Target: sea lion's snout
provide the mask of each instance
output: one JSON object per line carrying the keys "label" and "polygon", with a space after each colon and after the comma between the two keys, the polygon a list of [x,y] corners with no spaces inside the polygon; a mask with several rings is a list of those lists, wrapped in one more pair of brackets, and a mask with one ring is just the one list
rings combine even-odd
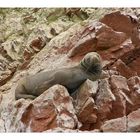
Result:
{"label": "sea lion's snout", "polygon": [[91,52],[87,54],[86,54],[84,58],[82,59],[81,63],[85,66],[87,67],[92,66],[98,64],[102,63],[101,62],[101,58],[99,54],[95,52]]}
{"label": "sea lion's snout", "polygon": [[89,65],[93,65],[101,62],[101,56],[100,58],[99,54],[95,53],[91,56],[90,56],[89,60],[90,58],[89,63]]}

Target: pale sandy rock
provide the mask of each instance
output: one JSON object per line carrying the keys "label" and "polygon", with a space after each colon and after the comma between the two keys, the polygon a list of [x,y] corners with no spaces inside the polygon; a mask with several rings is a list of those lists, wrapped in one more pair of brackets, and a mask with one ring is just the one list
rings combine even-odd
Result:
{"label": "pale sandy rock", "polygon": [[21,52],[24,47],[24,38],[23,37],[19,37],[12,35],[14,36],[11,36],[8,40],[1,44],[4,50],[8,56],[9,57],[10,57],[12,61],[16,60],[16,61],[21,59]]}
{"label": "pale sandy rock", "polygon": [[0,131],[1,133],[6,132],[5,127],[5,123],[1,118],[0,121]]}
{"label": "pale sandy rock", "polygon": [[11,103],[13,102],[9,102],[6,104],[1,104],[1,117],[4,123],[4,131],[7,132],[25,132],[25,127],[21,121],[22,114],[27,106],[28,106],[29,102],[24,100],[20,100],[16,102]]}

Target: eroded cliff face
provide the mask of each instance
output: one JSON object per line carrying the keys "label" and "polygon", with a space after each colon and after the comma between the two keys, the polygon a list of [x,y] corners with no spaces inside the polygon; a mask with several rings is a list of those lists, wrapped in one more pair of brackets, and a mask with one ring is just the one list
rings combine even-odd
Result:
{"label": "eroded cliff face", "polygon": [[[0,9],[0,65],[0,132],[81,132],[85,131],[90,132],[140,132],[140,87],[140,45],[139,22],[139,9],[102,9],[78,8],[74,9],[70,8],[56,9]],[[93,81],[87,80],[78,90],[76,97],[72,98],[69,94],[66,88],[60,85],[56,85],[50,88],[34,100],[22,99],[15,101],[14,95],[15,93],[15,89],[19,80],[26,75],[31,74],[35,74],[41,71],[45,71],[65,67],[70,67],[76,65],[84,56],[86,54],[92,51],[96,51],[101,55],[103,63],[103,69],[106,74],[106,78]]]}

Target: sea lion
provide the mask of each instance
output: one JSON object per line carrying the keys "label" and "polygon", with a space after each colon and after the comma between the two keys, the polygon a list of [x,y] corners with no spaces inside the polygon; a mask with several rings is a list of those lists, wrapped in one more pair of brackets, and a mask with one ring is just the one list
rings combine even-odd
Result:
{"label": "sea lion", "polygon": [[93,81],[97,80],[100,76],[102,71],[101,58],[99,54],[95,52],[91,52],[85,55],[85,56],[78,65],[70,68],[62,68],[60,69],[43,72],[38,73],[34,75],[30,75],[23,78],[18,84],[15,91],[15,98],[18,99],[23,98],[27,99],[28,98],[33,99],[40,95],[41,94],[46,90],[52,86],[56,84],[59,84],[65,86],[70,94],[70,95],[79,88],[82,83],[83,83],[88,79],[92,80]]}

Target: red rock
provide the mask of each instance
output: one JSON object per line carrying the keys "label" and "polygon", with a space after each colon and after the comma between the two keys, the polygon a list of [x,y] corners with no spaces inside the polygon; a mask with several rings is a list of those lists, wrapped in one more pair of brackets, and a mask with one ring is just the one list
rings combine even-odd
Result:
{"label": "red rock", "polygon": [[112,75],[111,78],[111,87],[114,89],[119,89],[123,91],[127,91],[126,92],[130,91],[128,86],[127,83],[127,79],[125,77],[118,75]]}
{"label": "red rock", "polygon": [[42,37],[37,37],[36,39],[32,40],[29,46],[36,52],[40,51],[46,44],[46,43],[45,39],[44,41]]}
{"label": "red rock", "polygon": [[133,77],[132,76],[129,80],[128,78],[128,83],[130,90],[129,98],[130,98],[133,104],[127,104],[127,114],[128,114],[133,111],[138,109],[139,107],[140,109],[140,77],[136,76]]}
{"label": "red rock", "polygon": [[90,97],[96,96],[96,95],[98,88],[98,81],[94,81],[94,82],[90,80],[86,80],[77,91],[77,95],[75,101],[76,102],[74,106],[75,106],[76,112],[79,112],[83,107],[87,101]]}
{"label": "red rock", "polygon": [[23,70],[28,68],[29,64],[31,61],[32,60],[26,60],[28,61],[25,60],[22,64],[18,66],[19,71],[20,70]]}
{"label": "red rock", "polygon": [[125,38],[127,38],[125,33],[120,32],[116,32],[110,28],[106,26],[102,26],[96,33],[97,42],[96,49],[99,50],[104,50],[109,48],[114,47],[121,44],[122,43],[127,39]]}
{"label": "red rock", "polygon": [[74,129],[77,127],[78,123],[73,107],[71,98],[68,93],[66,89],[62,86],[58,85],[52,87],[46,91],[41,95],[34,100],[26,109],[22,116],[22,117],[21,121],[25,124],[26,128],[30,128],[32,132],[41,132],[46,130],[51,129],[58,127],[70,129]]}
{"label": "red rock", "polygon": [[94,123],[96,122],[97,118],[97,108],[94,102],[93,96],[97,96],[96,95],[98,88],[98,83],[96,80],[95,82],[88,80],[86,80],[77,91],[77,95],[76,97],[74,106],[76,111],[76,116],[77,114],[78,119],[82,124],[81,128],[79,129],[82,130],[90,130],[90,126]]}
{"label": "red rock", "polygon": [[41,37],[38,37],[36,38],[30,41],[32,42],[28,43],[29,44],[28,48],[25,49],[23,55],[25,60],[27,60],[31,59],[32,56],[36,53],[40,51],[46,44],[46,40]]}
{"label": "red rock", "polygon": [[13,71],[8,70],[6,71],[5,72],[1,74],[0,79],[0,86],[2,86],[3,85],[11,79],[15,72],[16,71],[11,72]]}
{"label": "red rock", "polygon": [[127,127],[127,131],[130,132],[140,132],[140,109],[139,109],[135,111],[134,111],[127,116],[128,120],[127,119],[128,122]]}
{"label": "red rock", "polygon": [[112,91],[115,96],[116,100],[115,102],[114,100],[112,107],[113,109],[111,114],[110,119],[122,117],[126,115],[126,103],[127,101],[130,105],[132,103],[131,99],[128,97],[130,90],[127,84],[127,79],[125,77],[116,75],[112,75],[111,78],[110,82]]}
{"label": "red rock", "polygon": [[98,22],[96,24],[96,22],[92,24],[89,24],[82,33],[82,35],[78,42],[76,44],[70,51],[68,55],[70,57],[72,57],[78,55],[82,55],[87,53],[91,51],[100,50],[104,49],[103,50],[119,45],[125,41],[126,39],[127,38],[125,33],[117,32],[113,30],[109,27],[105,25]]}
{"label": "red rock", "polygon": [[105,67],[107,69],[111,69],[112,66],[117,59],[121,59],[127,66],[127,62],[130,60],[129,57],[128,58],[130,52],[133,52],[134,48],[135,49],[130,39],[128,39],[125,41],[120,45],[118,45],[114,47],[112,47],[106,50],[98,51],[98,52],[101,56],[104,61],[108,62]]}
{"label": "red rock", "polygon": [[131,37],[132,42],[134,45],[134,46],[138,47],[136,46],[140,46],[140,34],[139,29],[140,28],[137,27],[133,28],[133,29]]}
{"label": "red rock", "polygon": [[140,57],[139,57],[132,62],[133,63],[128,64],[129,68],[134,71],[140,76]]}
{"label": "red rock", "polygon": [[100,81],[99,85],[99,89],[97,94],[95,98],[95,102],[97,106],[98,110],[97,109],[98,115],[98,123],[100,123],[105,120],[107,119],[111,112],[112,108],[112,104],[116,99],[111,90],[110,87],[109,83],[107,79],[104,79]]}
{"label": "red rock", "polygon": [[118,59],[117,62],[114,63],[111,67],[111,68],[115,68],[115,71],[116,69],[119,73],[121,75],[127,78],[129,78],[133,76],[136,76],[137,74],[137,73],[127,66],[122,60]]}
{"label": "red rock", "polygon": [[[140,54],[140,47],[130,47],[132,48],[128,50],[130,51],[127,51],[122,55],[120,57],[121,60],[127,65],[131,64],[134,60],[139,58]],[[138,64],[138,66],[139,66],[139,65]]]}
{"label": "red rock", "polygon": [[127,120],[126,115],[125,117],[114,119],[106,121],[101,127],[101,131],[106,132],[126,132],[127,130]]}
{"label": "red rock", "polygon": [[25,49],[23,55],[25,60],[30,60],[31,58],[34,54],[34,52],[32,52],[27,49]]}
{"label": "red rock", "polygon": [[105,101],[115,101],[115,98],[111,91],[110,86],[108,80],[109,79],[102,79],[101,81],[100,79],[98,92],[96,96],[96,101],[98,105],[101,101],[107,102]]}
{"label": "red rock", "polygon": [[[130,15],[128,16],[125,15],[120,13],[121,12],[113,12],[115,13],[108,14],[103,18],[100,21],[110,27],[115,31],[119,32],[123,32],[127,34],[127,36],[131,37],[131,39],[127,39],[126,41],[119,45],[111,48],[106,51],[98,52],[100,53],[104,60],[109,60],[111,64],[112,63],[116,60],[119,59],[120,59],[127,65],[133,61],[136,57],[140,56],[140,52],[139,49],[138,49],[133,46],[137,46],[138,48],[140,40],[139,39],[139,32],[137,28],[138,22],[131,16]],[[131,70],[134,71],[139,71],[139,68],[135,67],[136,70]]]}
{"label": "red rock", "polygon": [[85,130],[89,131],[90,129],[91,124],[87,123],[83,124],[82,125],[80,128],[81,131],[85,131]]}
{"label": "red rock", "polygon": [[78,119],[80,122],[88,124],[95,123],[97,119],[96,113],[97,111],[96,112],[97,109],[94,102],[93,98],[89,97],[85,104],[84,105],[77,114]]}
{"label": "red rock", "polygon": [[69,57],[72,57],[78,55],[83,55],[87,53],[95,50],[95,46],[97,41],[96,40],[95,36],[94,25],[89,25],[86,27],[85,28],[81,34],[82,34],[79,40],[75,45],[70,51],[68,54]]}
{"label": "red rock", "polygon": [[116,99],[117,100],[112,103],[112,109],[109,117],[107,118],[112,119],[122,117],[126,115],[126,98],[125,99],[124,94],[126,96],[125,93],[120,90],[115,90],[117,89],[113,90],[112,91],[115,96]]}
{"label": "red rock", "polygon": [[119,32],[123,32],[127,34],[129,36],[131,36],[132,32],[135,27],[137,27],[138,23],[136,18],[135,20],[131,15],[125,15],[123,14],[119,11],[115,12],[105,15],[101,20],[100,18],[100,22],[101,22],[107,25],[113,29],[114,30]]}

